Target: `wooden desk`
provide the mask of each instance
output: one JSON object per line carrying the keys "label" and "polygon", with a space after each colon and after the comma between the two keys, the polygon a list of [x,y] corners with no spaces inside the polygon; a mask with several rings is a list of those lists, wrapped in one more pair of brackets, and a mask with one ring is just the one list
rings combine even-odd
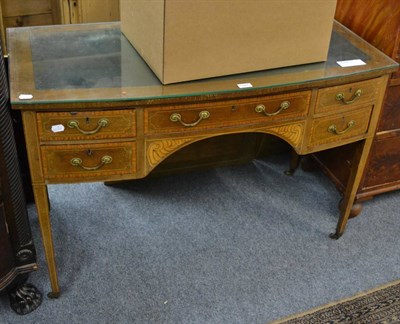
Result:
{"label": "wooden desk", "polygon": [[[226,134],[257,132],[272,134],[288,142],[299,155],[307,154],[358,141],[356,158],[344,196],[336,232],[332,237],[337,238],[343,234],[371,145],[389,76],[398,67],[396,63],[335,22],[328,61],[320,63],[164,86],[157,79],[119,31],[119,23],[104,23],[99,24],[11,29],[8,33],[10,60],[11,99],[13,108],[21,110],[23,120],[35,199],[50,276],[53,297],[58,297],[59,291],[50,221],[47,184],[70,183],[89,181],[114,181],[143,178],[167,157],[191,143]],[[343,68],[335,62],[361,58],[367,65]],[[252,88],[238,89],[239,83],[252,83]],[[30,100],[20,100],[20,94],[33,95]]]}

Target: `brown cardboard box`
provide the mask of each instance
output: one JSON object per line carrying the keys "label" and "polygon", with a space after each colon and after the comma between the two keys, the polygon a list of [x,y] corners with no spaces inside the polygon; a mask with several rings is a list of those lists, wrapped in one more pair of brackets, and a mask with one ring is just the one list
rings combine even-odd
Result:
{"label": "brown cardboard box", "polygon": [[121,27],[122,31],[163,84],[274,68],[322,61],[326,60],[329,46],[336,4],[336,0],[121,0]]}

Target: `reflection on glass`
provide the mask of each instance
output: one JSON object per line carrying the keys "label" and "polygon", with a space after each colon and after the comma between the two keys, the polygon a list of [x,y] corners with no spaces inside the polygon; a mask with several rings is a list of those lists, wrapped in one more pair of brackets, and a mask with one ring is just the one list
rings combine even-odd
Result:
{"label": "reflection on glass", "polygon": [[[33,99],[29,102],[48,103],[54,102],[109,101],[139,100],[214,94],[229,92],[247,91],[250,89],[239,89],[237,83],[251,83],[254,89],[261,89],[287,86],[342,77],[382,69],[393,69],[396,63],[339,24],[335,22],[330,45],[329,54],[326,62],[322,62],[282,68],[165,85],[161,83],[120,31],[119,23],[102,23],[98,24],[65,25],[42,27],[18,28],[8,30],[8,37],[11,67],[11,99],[13,103],[25,103],[18,99],[19,94],[33,94]],[[341,68],[336,61],[360,59],[366,62],[364,66]]]}

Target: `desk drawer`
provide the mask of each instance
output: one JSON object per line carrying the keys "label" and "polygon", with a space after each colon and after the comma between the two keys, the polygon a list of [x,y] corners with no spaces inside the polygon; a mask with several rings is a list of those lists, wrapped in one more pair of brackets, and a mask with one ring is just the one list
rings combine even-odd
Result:
{"label": "desk drawer", "polygon": [[314,119],[312,123],[311,136],[309,142],[309,146],[313,146],[335,142],[336,145],[340,145],[340,141],[347,141],[351,138],[366,134],[368,130],[370,117],[372,108],[366,108],[353,111],[348,113],[344,113],[332,116]]}
{"label": "desk drawer", "polygon": [[76,140],[95,139],[118,138],[134,137],[136,132],[136,123],[135,110],[117,110],[115,111],[107,111],[75,112],[77,113],[65,112],[39,113],[37,115],[39,136],[41,141],[61,141]]}
{"label": "desk drawer", "polygon": [[309,91],[294,93],[248,99],[188,105],[148,108],[144,109],[145,115],[145,134],[155,134],[188,131],[194,131],[224,127],[256,124],[272,122],[279,120],[287,120],[301,117],[307,115],[310,98],[310,93]]}
{"label": "desk drawer", "polygon": [[318,91],[317,103],[315,109],[315,114],[342,111],[348,111],[356,108],[374,103],[377,96],[379,87],[378,83],[382,82],[380,78],[371,80],[344,85],[322,89]]}
{"label": "desk drawer", "polygon": [[103,144],[71,145],[42,146],[41,150],[45,177],[49,179],[88,178],[92,179],[96,177],[101,177],[113,175],[133,174],[136,170],[136,142],[121,142],[123,143]]}

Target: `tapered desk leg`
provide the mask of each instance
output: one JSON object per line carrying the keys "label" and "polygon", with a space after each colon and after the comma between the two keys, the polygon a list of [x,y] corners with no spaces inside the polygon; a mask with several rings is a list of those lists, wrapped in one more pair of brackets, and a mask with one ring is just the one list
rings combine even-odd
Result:
{"label": "tapered desk leg", "polygon": [[346,225],[351,213],[358,188],[365,168],[366,162],[370,149],[372,142],[372,138],[368,138],[360,142],[356,146],[356,150],[347,186],[344,195],[342,203],[340,205],[340,216],[335,233],[330,234],[331,239],[338,239],[343,235]]}
{"label": "tapered desk leg", "polygon": [[37,211],[40,227],[44,248],[51,285],[52,291],[48,295],[49,298],[58,298],[60,294],[54,251],[53,241],[51,227],[48,194],[46,185],[34,185],[33,188],[35,200]]}
{"label": "tapered desk leg", "polygon": [[300,164],[301,156],[297,154],[297,152],[292,148],[291,152],[291,156],[289,170],[284,171],[284,174],[288,176],[292,176]]}

